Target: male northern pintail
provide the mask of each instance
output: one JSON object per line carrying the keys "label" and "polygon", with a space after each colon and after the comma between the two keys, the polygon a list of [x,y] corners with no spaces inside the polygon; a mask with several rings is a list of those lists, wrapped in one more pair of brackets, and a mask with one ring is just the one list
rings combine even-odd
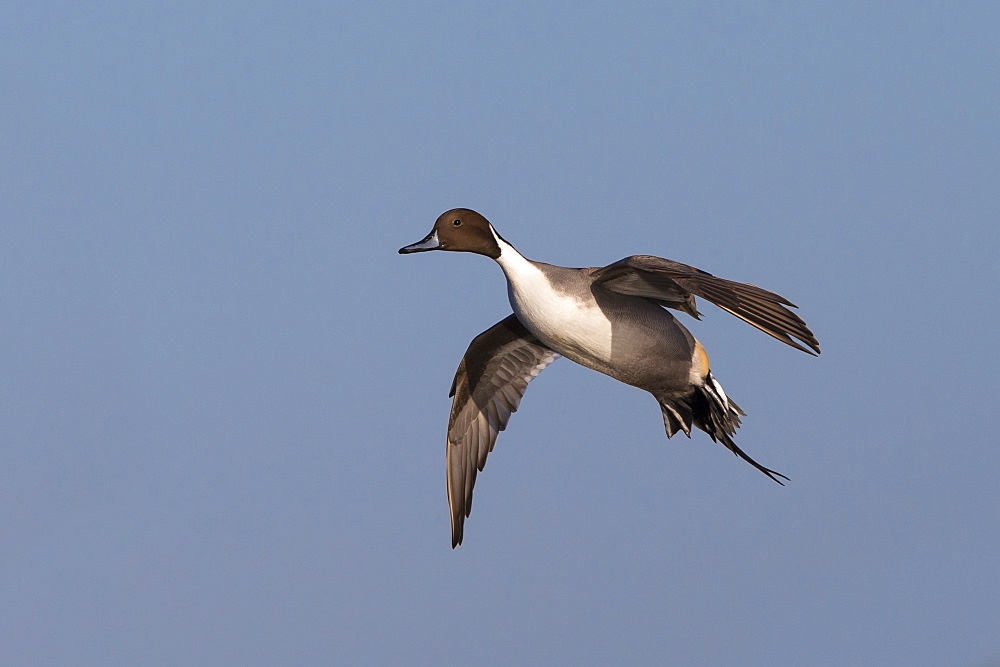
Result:
{"label": "male northern pintail", "polygon": [[459,365],[449,394],[453,399],[447,435],[446,462],[453,548],[462,543],[464,519],[470,515],[474,482],[511,414],[516,410],[529,382],[559,355],[651,393],[660,405],[667,436],[697,427],[775,481],[786,477],[757,463],[736,445],[732,439],[744,413],[727,395],[709,368],[709,359],[702,345],[664,307],[679,310],[699,319],[694,297],[700,296],[786,344],[811,354],[820,352],[819,343],[804,321],[786,307],[795,305],[778,295],[753,285],[729,281],[684,264],[647,255],[634,255],[600,268],[567,268],[528,260],[498,234],[488,220],[473,210],[457,208],[440,215],[427,238],[398,250],[402,254],[434,250],[474,252],[495,259],[506,276],[513,313],[474,338]]}

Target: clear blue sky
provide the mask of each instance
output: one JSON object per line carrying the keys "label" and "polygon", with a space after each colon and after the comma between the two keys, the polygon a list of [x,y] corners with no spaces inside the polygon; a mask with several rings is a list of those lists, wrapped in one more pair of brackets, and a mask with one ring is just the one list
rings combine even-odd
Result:
{"label": "clear blue sky", "polygon": [[[997,289],[1000,284],[1000,5],[989,2],[688,3],[146,3],[6,2],[0,16],[0,664],[457,664],[994,664],[1000,661],[1000,447],[997,436]],[[795,352],[707,304],[703,322],[690,322],[727,390],[749,413],[738,441],[756,459],[792,478],[780,488],[701,434],[666,441],[656,403],[647,395],[561,359],[535,380],[480,479],[463,547],[451,551],[443,458],[450,378],[470,338],[509,313],[502,273],[485,257],[440,253],[400,258],[395,249],[422,237],[443,209],[476,207],[528,257],[571,266],[603,265],[634,253],[656,254],[777,291],[795,302],[824,345],[820,359]]]}

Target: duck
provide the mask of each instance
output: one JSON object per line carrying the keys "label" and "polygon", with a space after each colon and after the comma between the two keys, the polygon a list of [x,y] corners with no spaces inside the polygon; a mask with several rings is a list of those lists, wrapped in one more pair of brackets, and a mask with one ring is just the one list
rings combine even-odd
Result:
{"label": "duck", "polygon": [[570,268],[529,260],[503,238],[482,214],[467,208],[454,208],[438,216],[430,233],[418,242],[399,248],[400,254],[440,251],[477,253],[495,261],[504,273],[512,313],[474,338],[459,363],[449,394],[452,401],[446,437],[446,475],[453,550],[463,542],[465,520],[471,515],[474,484],[512,413],[516,411],[530,381],[560,356],[651,394],[658,403],[668,439],[680,432],[690,438],[693,428],[701,431],[780,485],[789,478],[758,463],[740,448],[733,439],[746,413],[730,398],[712,372],[706,349],[667,308],[701,319],[695,299],[701,297],[787,345],[812,355],[820,355],[819,341],[786,298],[755,285],[727,280],[686,264],[649,255],[633,255],[602,267]]}

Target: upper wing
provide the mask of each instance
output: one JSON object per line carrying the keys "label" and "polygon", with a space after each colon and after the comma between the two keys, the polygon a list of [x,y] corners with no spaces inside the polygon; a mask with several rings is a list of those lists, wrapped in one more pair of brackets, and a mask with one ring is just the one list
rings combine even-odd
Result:
{"label": "upper wing", "polygon": [[472,341],[457,370],[449,396],[454,396],[448,427],[446,458],[448,498],[451,512],[453,548],[462,542],[464,520],[471,512],[472,495],[477,472],[483,469],[488,454],[493,448],[499,431],[505,430],[511,413],[515,412],[529,382],[559,355],[545,346],[512,314],[479,335]]}
{"label": "upper wing", "polygon": [[802,319],[786,307],[797,307],[779,295],[750,284],[730,281],[681,263],[648,255],[634,255],[594,271],[595,283],[615,292],[652,299],[664,306],[682,310],[698,317],[693,296],[702,297],[786,344],[811,354],[820,354],[819,342]]}

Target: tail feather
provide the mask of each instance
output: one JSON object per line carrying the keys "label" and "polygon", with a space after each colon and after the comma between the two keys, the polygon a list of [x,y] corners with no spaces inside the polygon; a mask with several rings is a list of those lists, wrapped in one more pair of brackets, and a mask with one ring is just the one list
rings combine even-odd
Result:
{"label": "tail feather", "polygon": [[693,417],[690,405],[684,402],[674,402],[660,401],[661,410],[663,415],[664,423],[668,438],[671,437],[679,431],[683,431],[690,438]]}
{"label": "tail feather", "polygon": [[732,439],[740,425],[740,417],[746,414],[735,402],[728,398],[721,386],[709,372],[704,379],[704,383],[690,394],[680,398],[658,398],[668,439],[681,430],[689,437],[692,425],[705,432],[714,440],[722,444],[736,455],[779,484],[783,485],[782,479],[789,480],[786,476],[761,465],[739,448]]}

